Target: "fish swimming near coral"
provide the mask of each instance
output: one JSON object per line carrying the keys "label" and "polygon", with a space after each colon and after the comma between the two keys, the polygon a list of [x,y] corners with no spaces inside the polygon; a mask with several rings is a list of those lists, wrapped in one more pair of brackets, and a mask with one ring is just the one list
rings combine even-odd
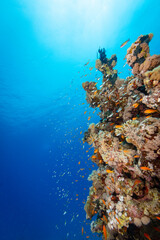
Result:
{"label": "fish swimming near coral", "polygon": [[89,64],[89,60],[86,64],[83,65],[86,66]]}
{"label": "fish swimming near coral", "polygon": [[144,236],[149,240],[151,240],[150,236],[146,233],[144,233]]}
{"label": "fish swimming near coral", "polygon": [[152,109],[148,109],[143,112],[146,114],[148,114],[157,112],[157,110]]}
{"label": "fish swimming near coral", "polygon": [[153,171],[153,169],[146,167],[140,167],[141,169],[145,171],[148,170],[149,171]]}
{"label": "fish swimming near coral", "polygon": [[116,125],[115,128],[122,128],[122,125]]}
{"label": "fish swimming near coral", "polygon": [[82,236],[84,232],[84,230],[83,225],[82,227]]}
{"label": "fish swimming near coral", "polygon": [[158,232],[160,232],[160,229],[156,227],[152,227]]}
{"label": "fish swimming near coral", "polygon": [[137,108],[139,105],[139,103],[134,103],[133,106],[135,108]]}
{"label": "fish swimming near coral", "polygon": [[107,169],[106,172],[109,173],[113,173],[113,171]]}
{"label": "fish swimming near coral", "polygon": [[124,47],[130,40],[129,38],[128,40],[127,40],[123,43],[121,44],[120,48]]}
{"label": "fish swimming near coral", "polygon": [[107,240],[107,233],[105,225],[103,225],[103,232],[105,240]]}

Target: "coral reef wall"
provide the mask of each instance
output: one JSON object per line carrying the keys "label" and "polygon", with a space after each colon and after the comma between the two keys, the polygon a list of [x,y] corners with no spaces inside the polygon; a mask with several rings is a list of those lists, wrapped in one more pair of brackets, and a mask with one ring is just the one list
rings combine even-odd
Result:
{"label": "coral reef wall", "polygon": [[92,108],[99,108],[100,112],[101,121],[97,124],[92,123],[84,135],[83,141],[94,147],[94,154],[91,160],[97,164],[99,170],[94,170],[88,179],[93,182],[85,205],[86,218],[91,220],[95,214],[97,220],[91,221],[91,230],[102,235],[102,239],[149,239],[156,240],[160,239],[160,145],[160,55],[156,55],[150,56],[149,44],[154,34],[147,35],[141,35],[131,46],[127,51],[126,59],[127,63],[132,69],[133,75],[124,79],[120,79],[116,70],[112,69],[116,66],[117,60],[116,54],[109,59],[106,58],[103,62],[99,59],[96,60],[96,67],[103,75],[103,81],[100,89],[98,89],[95,82],[84,82],[82,85],[86,93],[86,99]]}

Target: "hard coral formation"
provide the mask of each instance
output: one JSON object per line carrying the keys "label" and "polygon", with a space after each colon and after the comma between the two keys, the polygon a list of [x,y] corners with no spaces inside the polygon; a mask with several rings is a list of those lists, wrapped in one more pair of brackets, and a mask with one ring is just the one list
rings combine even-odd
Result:
{"label": "hard coral formation", "polygon": [[105,227],[109,235],[109,239],[129,239],[130,228],[136,229],[136,239],[144,239],[141,237],[145,225],[151,224],[160,214],[160,117],[160,55],[156,55],[150,56],[149,49],[149,43],[154,34],[141,35],[131,46],[127,51],[126,60],[133,70],[133,76],[122,79],[118,78],[117,70],[112,69],[116,66],[117,58],[115,54],[109,59],[106,57],[105,50],[99,51],[100,59],[96,59],[96,67],[103,75],[102,86],[98,89],[95,82],[86,82],[82,85],[86,93],[86,98],[91,107],[95,108],[99,108],[101,120],[98,124],[91,123],[82,140],[95,148],[94,155],[90,158],[97,164],[98,168],[89,176],[89,180],[93,182],[85,207],[86,215],[90,220],[95,214],[98,218],[90,224],[93,232],[101,233]]}

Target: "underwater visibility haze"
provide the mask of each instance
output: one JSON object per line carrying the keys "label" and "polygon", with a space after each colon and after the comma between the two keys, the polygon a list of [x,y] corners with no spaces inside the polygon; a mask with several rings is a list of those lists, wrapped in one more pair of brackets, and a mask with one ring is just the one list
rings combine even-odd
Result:
{"label": "underwater visibility haze", "polygon": [[160,5],[158,0],[153,1],[149,0],[68,0],[6,0],[0,3],[0,106],[0,240],[37,240],[124,239],[136,240],[143,239],[160,240],[160,124],[159,120],[160,108],[160,74],[159,19]]}

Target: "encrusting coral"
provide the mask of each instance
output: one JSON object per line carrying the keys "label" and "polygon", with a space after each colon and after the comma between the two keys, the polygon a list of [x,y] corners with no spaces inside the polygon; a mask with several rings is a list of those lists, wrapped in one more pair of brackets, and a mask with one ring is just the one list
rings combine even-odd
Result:
{"label": "encrusting coral", "polygon": [[124,79],[120,79],[116,70],[113,69],[117,62],[117,58],[115,54],[109,59],[106,57],[105,50],[99,50],[100,55],[100,59],[96,59],[96,68],[103,74],[103,78],[101,88],[97,89],[96,82],[84,82],[82,85],[86,93],[86,99],[92,108],[99,108],[101,120],[98,124],[90,124],[89,129],[85,132],[83,140],[94,147],[94,155],[90,158],[97,164],[98,169],[93,171],[88,179],[93,182],[85,207],[87,219],[91,219],[94,215],[98,216],[96,220],[92,221],[91,226],[92,232],[103,233],[103,238],[108,234],[108,239],[129,239],[131,225],[135,234],[135,239],[146,239],[142,234],[146,225],[158,224],[157,222],[160,215],[160,114],[160,55],[156,55],[150,56],[149,49],[149,43],[154,34],[141,35],[131,46],[127,51],[126,59],[128,64],[132,69],[133,76]]}

